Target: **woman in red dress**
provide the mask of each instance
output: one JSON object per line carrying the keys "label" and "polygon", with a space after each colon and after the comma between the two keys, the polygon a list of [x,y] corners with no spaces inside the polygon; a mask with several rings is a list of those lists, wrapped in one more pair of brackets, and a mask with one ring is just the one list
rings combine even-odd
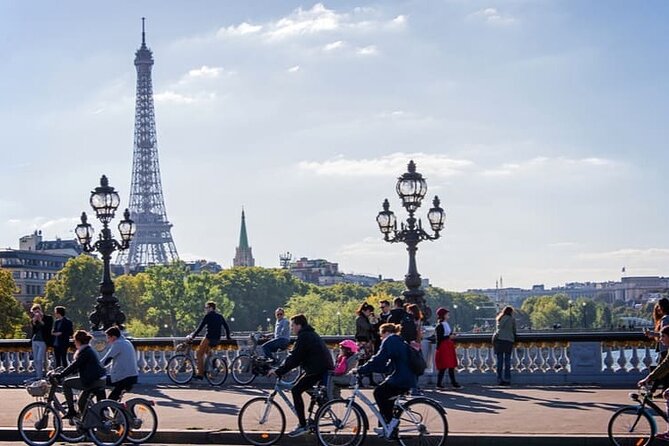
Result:
{"label": "woman in red dress", "polygon": [[458,366],[458,362],[456,354],[455,345],[452,338],[455,336],[448,322],[449,316],[449,310],[444,308],[439,308],[436,313],[438,320],[436,328],[436,332],[437,346],[435,358],[435,364],[438,371],[437,388],[444,389],[443,380],[445,371],[448,370],[452,388],[457,389],[463,388],[455,379],[455,370]]}

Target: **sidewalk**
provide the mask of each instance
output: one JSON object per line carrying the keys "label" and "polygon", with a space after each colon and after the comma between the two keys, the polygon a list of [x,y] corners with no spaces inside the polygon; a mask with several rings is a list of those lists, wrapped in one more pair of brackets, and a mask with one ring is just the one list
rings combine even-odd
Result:
{"label": "sidewalk", "polygon": [[[613,411],[629,402],[628,395],[629,389],[586,387],[517,387],[472,386],[456,391],[437,392],[429,389],[424,394],[439,401],[446,408],[449,426],[449,444],[527,444],[532,439],[543,445],[551,444],[565,434],[569,439],[561,438],[561,444],[607,444],[606,435],[607,423]],[[200,443],[219,442],[240,444],[240,439],[233,432],[237,430],[237,414],[241,406],[252,397],[265,394],[269,389],[252,386],[235,386],[228,384],[219,389],[213,389],[207,385],[199,383],[189,388],[162,385],[154,386],[136,386],[136,394],[156,401],[161,435],[155,441],[162,443]],[[0,387],[0,399],[2,406],[0,413],[0,439],[10,440],[8,432],[16,432],[16,418],[21,408],[33,400],[23,388],[14,386]],[[290,430],[296,424],[293,416],[287,413],[287,426]],[[663,422],[658,419],[658,429],[664,429]],[[316,439],[309,439],[303,444],[312,444]]]}

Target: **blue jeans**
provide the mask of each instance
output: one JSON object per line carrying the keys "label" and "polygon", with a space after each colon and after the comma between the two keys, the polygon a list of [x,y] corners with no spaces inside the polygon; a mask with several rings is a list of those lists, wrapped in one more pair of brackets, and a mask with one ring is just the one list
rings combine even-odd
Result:
{"label": "blue jeans", "polygon": [[[497,377],[498,381],[510,381],[510,377],[511,373],[510,371],[511,363],[511,353],[498,352],[496,355],[497,357]],[[501,373],[504,372],[504,374]]]}
{"label": "blue jeans", "polygon": [[47,351],[47,347],[45,341],[36,341],[32,340],[33,365],[36,374],[36,378],[40,379],[44,377],[45,370],[45,366]]}
{"label": "blue jeans", "polygon": [[262,345],[263,352],[268,359],[276,360],[273,355],[273,353],[279,350],[284,350],[288,348],[289,344],[289,339],[285,338],[276,338],[270,341],[269,341]]}

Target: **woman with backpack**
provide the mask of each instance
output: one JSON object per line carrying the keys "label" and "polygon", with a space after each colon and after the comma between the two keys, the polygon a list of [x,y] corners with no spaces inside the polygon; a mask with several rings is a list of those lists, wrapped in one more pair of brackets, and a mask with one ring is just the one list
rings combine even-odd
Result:
{"label": "woman with backpack", "polygon": [[446,370],[448,370],[451,385],[453,389],[460,389],[463,387],[456,381],[455,374],[455,370],[458,366],[458,362],[456,353],[455,344],[452,339],[456,336],[453,332],[448,322],[449,316],[449,310],[440,306],[436,313],[438,321],[435,331],[436,335],[437,346],[435,358],[435,364],[438,371],[437,386],[438,389],[444,389],[443,380]]}

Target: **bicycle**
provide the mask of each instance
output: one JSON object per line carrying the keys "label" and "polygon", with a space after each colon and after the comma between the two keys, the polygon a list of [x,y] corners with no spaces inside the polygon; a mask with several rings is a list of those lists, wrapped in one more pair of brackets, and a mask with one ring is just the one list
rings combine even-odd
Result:
{"label": "bicycle", "polygon": [[640,446],[650,445],[653,441],[657,433],[657,427],[650,408],[666,422],[669,422],[666,413],[652,401],[653,387],[644,386],[637,392],[630,392],[629,397],[638,404],[625,406],[616,411],[612,416],[608,424],[608,436],[611,444],[619,446],[627,445]]}
{"label": "bicycle", "polygon": [[[238,341],[240,344],[240,353],[232,362],[230,368],[232,377],[234,381],[241,385],[247,385],[254,381],[257,376],[267,376],[269,372],[274,366],[275,363],[270,358],[266,358],[260,351],[260,347],[263,336],[259,333],[252,333],[246,340]],[[282,380],[290,384],[295,384],[301,373],[301,367],[296,367],[283,376]],[[282,356],[285,355],[285,350],[279,350],[274,354]],[[276,362],[280,362],[285,361],[285,356]]]}
{"label": "bicycle", "polygon": [[[193,344],[193,340],[187,340],[176,345],[175,349],[176,353],[169,360],[167,366],[167,374],[171,381],[179,385],[184,385],[190,382],[193,378],[195,374],[195,361],[192,348]],[[213,386],[219,386],[223,384],[227,378],[228,374],[228,367],[226,358],[216,351],[211,351],[206,355],[204,375],[208,382]]]}
{"label": "bicycle", "polygon": [[375,433],[388,440],[396,440],[403,446],[419,445],[444,446],[448,433],[448,425],[445,411],[439,403],[426,397],[418,397],[407,400],[405,394],[394,397],[393,418],[387,424],[375,404],[362,393],[358,382],[356,382],[351,396],[346,399],[336,399],[330,401],[320,408],[315,421],[315,430],[320,446],[358,446],[364,442],[369,428],[369,421],[366,414],[362,408],[355,400],[358,399],[367,406],[378,420],[381,427]]}
{"label": "bicycle", "polygon": [[[122,405],[129,424],[127,436],[127,440],[134,444],[141,444],[149,441],[155,435],[158,425],[158,420],[156,412],[154,408],[156,402],[139,397],[135,397],[130,399]],[[126,392],[125,389],[121,394],[119,402],[121,402]]]}
{"label": "bicycle", "polygon": [[[286,424],[286,417],[284,411],[275,400],[278,395],[294,415],[297,416],[293,403],[286,395],[285,390],[290,389],[293,385],[277,378],[273,391],[264,397],[257,397],[250,400],[241,408],[238,417],[238,428],[243,438],[251,444],[258,446],[269,446],[279,441],[285,432]],[[307,423],[313,433],[313,423],[317,410],[327,402],[328,398],[327,385],[322,383],[307,392],[311,397],[307,413]]]}
{"label": "bicycle", "polygon": [[118,446],[126,439],[129,425],[123,405],[111,400],[102,399],[93,404],[93,396],[99,397],[104,390],[102,386],[92,390],[87,399],[80,417],[70,419],[75,427],[75,433],[63,433],[62,415],[66,410],[65,406],[56,396],[56,392],[61,388],[61,384],[56,378],[54,373],[50,372],[47,376],[47,380],[38,380],[26,386],[27,392],[38,400],[23,407],[19,415],[17,423],[18,430],[23,440],[30,446],[51,446],[59,437],[66,441],[73,442],[82,441],[87,437],[98,446]]}

